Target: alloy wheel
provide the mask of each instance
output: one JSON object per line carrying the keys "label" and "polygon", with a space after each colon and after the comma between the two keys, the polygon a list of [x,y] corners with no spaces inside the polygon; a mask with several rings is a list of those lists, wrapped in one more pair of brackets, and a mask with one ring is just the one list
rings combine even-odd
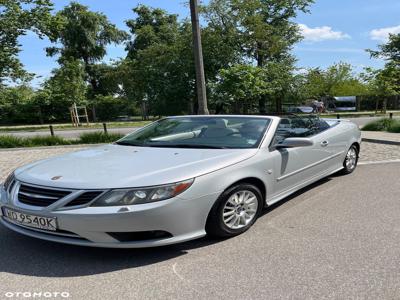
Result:
{"label": "alloy wheel", "polygon": [[357,153],[353,146],[351,147],[347,153],[345,163],[346,167],[348,170],[352,170],[356,167],[357,161]]}
{"label": "alloy wheel", "polygon": [[223,209],[223,221],[226,226],[231,229],[240,229],[246,226],[253,221],[257,214],[258,208],[258,200],[256,196],[253,192],[247,190],[243,190],[235,193],[230,196]]}

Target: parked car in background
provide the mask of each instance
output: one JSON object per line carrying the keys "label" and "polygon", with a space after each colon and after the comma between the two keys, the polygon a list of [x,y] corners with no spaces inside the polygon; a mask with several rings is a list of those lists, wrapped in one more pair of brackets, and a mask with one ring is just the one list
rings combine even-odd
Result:
{"label": "parked car in background", "polygon": [[355,96],[352,96],[348,97],[333,97],[333,98],[329,103],[327,109],[331,111],[339,112],[356,111],[356,98]]}
{"label": "parked car in background", "polygon": [[125,137],[113,144],[80,151],[36,162],[20,168],[11,173],[0,188],[0,220],[3,225],[12,230],[29,236],[51,241],[88,246],[133,248],[166,245],[203,237],[207,234],[218,237],[231,237],[242,233],[250,228],[261,214],[264,207],[272,205],[298,190],[322,178],[339,171],[348,174],[355,170],[360,150],[361,134],[356,124],[343,120],[324,120],[314,116],[305,115],[301,116],[290,115],[281,117],[267,116],[191,116],[169,117],[153,123]]}
{"label": "parked car in background", "polygon": [[314,109],[313,107],[307,106],[298,106],[294,107],[290,107],[287,109],[287,113],[302,113],[309,114],[313,113]]}

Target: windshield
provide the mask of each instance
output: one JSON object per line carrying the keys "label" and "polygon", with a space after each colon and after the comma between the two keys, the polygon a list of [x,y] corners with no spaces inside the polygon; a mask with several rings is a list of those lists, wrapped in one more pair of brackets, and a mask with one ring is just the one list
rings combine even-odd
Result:
{"label": "windshield", "polygon": [[261,141],[270,122],[269,118],[241,117],[178,117],[163,119],[153,123],[146,127],[131,134],[118,141],[116,144],[130,146],[156,147],[187,148],[202,148],[219,149],[230,148],[234,149],[257,148]]}

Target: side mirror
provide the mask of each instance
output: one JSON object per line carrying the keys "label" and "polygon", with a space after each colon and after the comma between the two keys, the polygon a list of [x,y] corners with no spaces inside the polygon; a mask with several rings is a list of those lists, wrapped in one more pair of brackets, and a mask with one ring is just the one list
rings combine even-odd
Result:
{"label": "side mirror", "polygon": [[305,147],[314,145],[314,143],[311,139],[307,138],[286,138],[282,143],[275,145],[275,148],[278,149],[286,148]]}

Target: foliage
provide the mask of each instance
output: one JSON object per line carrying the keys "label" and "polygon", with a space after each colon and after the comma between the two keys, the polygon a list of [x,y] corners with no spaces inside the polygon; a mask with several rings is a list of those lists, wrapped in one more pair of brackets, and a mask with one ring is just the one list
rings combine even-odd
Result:
{"label": "foliage", "polygon": [[215,87],[214,96],[217,112],[224,111],[224,107],[233,105],[233,113],[240,113],[239,107],[243,106],[243,113],[255,112],[254,108],[257,107],[257,100],[262,96],[267,95],[271,97],[280,96],[284,95],[290,85],[291,78],[290,69],[287,65],[271,62],[261,68],[250,65],[235,65],[227,69],[222,69],[218,77]]}
{"label": "foliage", "polygon": [[92,103],[96,106],[96,110],[97,118],[103,121],[107,121],[114,120],[125,113],[132,114],[134,113],[134,107],[130,106],[130,103],[124,98],[116,96],[110,96],[96,95]]}
{"label": "foliage", "polygon": [[111,143],[116,141],[122,138],[123,136],[124,135],[116,134],[106,134],[102,132],[96,132],[92,133],[87,133],[80,135],[80,137],[78,143],[83,144],[88,144],[107,143]]}
{"label": "foliage", "polygon": [[379,120],[371,122],[366,125],[361,129],[364,131],[386,131],[396,133],[400,133],[400,121],[395,119],[392,119],[384,118]]}
{"label": "foliage", "polygon": [[[113,120],[121,116],[142,115],[144,120],[149,115],[155,116],[197,113],[195,76],[192,41],[192,29],[189,20],[180,18],[161,9],[140,5],[134,8],[132,18],[126,21],[130,34],[118,29],[104,14],[92,11],[86,6],[73,2],[51,16],[52,4],[49,0],[2,0],[0,6],[0,124],[65,122],[70,120],[68,109],[72,104],[85,105],[89,108],[89,114],[102,120]],[[203,51],[208,92],[211,108],[217,113],[227,112],[262,113],[281,110],[283,102],[297,104],[313,99],[327,98],[333,96],[366,96],[374,106],[374,96],[382,102],[384,108],[388,107],[386,97],[400,94],[400,35],[391,35],[388,43],[379,46],[378,50],[370,52],[373,57],[386,59],[386,66],[380,70],[366,69],[362,75],[355,74],[352,66],[345,63],[338,63],[325,69],[317,68],[296,72],[292,47],[302,38],[295,20],[298,13],[306,13],[313,0],[210,0],[207,5],[201,6]],[[38,90],[29,87],[29,77],[18,59],[19,48],[18,38],[31,30],[40,37],[48,36],[54,45],[46,49],[48,56],[57,56],[59,65]],[[103,62],[107,47],[112,43],[126,45],[127,57],[108,64]],[[6,83],[17,79],[17,83],[7,87]]]}
{"label": "foliage", "polygon": [[87,6],[82,5],[76,2],[72,2],[56,14],[58,25],[53,27],[51,33],[50,38],[52,42],[61,46],[48,47],[46,50],[49,56],[59,55],[59,61],[62,65],[69,61],[83,61],[87,77],[90,83],[94,93],[96,93],[98,86],[95,76],[95,63],[101,60],[106,54],[106,46],[112,43],[119,43],[128,37],[124,31],[118,29],[114,24],[111,24],[105,15],[97,12],[90,11]]}
{"label": "foliage", "polygon": [[128,58],[120,64],[120,69],[123,74],[123,85],[128,99],[136,99],[139,106],[146,105],[151,115],[180,114],[186,111],[194,94],[194,69],[192,59],[190,43],[191,39],[189,28],[185,22],[178,22],[177,15],[171,15],[160,9],[152,9],[141,5],[132,10],[137,15],[136,19],[128,20],[127,24],[134,39],[128,43]]}
{"label": "foliage", "polygon": [[325,70],[318,68],[311,69],[302,76],[304,76],[301,94],[305,99],[318,99],[322,97],[345,96],[353,96],[362,95],[367,92],[367,87],[363,84],[362,80],[354,75],[352,66],[343,62],[332,65]]}
{"label": "foliage", "polygon": [[373,92],[379,95],[393,95],[400,94],[400,34],[391,34],[389,37],[389,41],[385,44],[379,45],[379,50],[375,51],[371,50],[368,50],[371,54],[372,57],[385,59],[387,62],[384,68],[380,70],[374,70],[370,68],[367,69],[367,78],[370,82],[372,92]]}
{"label": "foliage", "polygon": [[113,143],[123,137],[123,135],[117,134],[106,134],[102,132],[95,132],[93,133],[86,133],[81,135],[78,140],[68,140],[61,137],[55,136],[40,136],[25,138],[18,137],[10,135],[0,135],[0,148],[9,148],[28,147],[51,146],[65,145],[86,144]]}
{"label": "foliage", "polygon": [[260,67],[266,62],[286,59],[291,56],[290,52],[292,45],[301,39],[298,26],[293,20],[299,11],[307,12],[307,7],[314,1],[310,0],[284,0],[280,1],[272,0],[212,0],[208,6],[204,9],[206,18],[210,23],[210,27],[215,28],[220,31],[227,33],[226,38],[231,41],[227,42],[231,45],[235,44],[239,49],[251,59],[255,59]]}
{"label": "foliage", "polygon": [[2,0],[0,4],[0,85],[7,79],[13,80],[20,79],[29,78],[29,74],[23,69],[23,66],[18,57],[19,52],[21,51],[18,39],[21,36],[26,35],[28,31],[35,33],[41,38],[48,33],[48,31],[52,24],[52,20],[50,12],[52,8],[52,4],[50,0]]}
{"label": "foliage", "polygon": [[[210,28],[214,29],[217,32],[224,33],[223,41],[236,50],[232,53],[240,53],[240,58],[250,64],[256,63],[259,68],[265,67],[269,68],[268,64],[273,63],[278,63],[284,65],[284,69],[292,68],[295,60],[292,56],[290,51],[293,45],[301,39],[298,26],[293,20],[299,11],[303,12],[307,12],[307,7],[314,1],[310,0],[284,0],[280,1],[272,0],[212,0],[208,6],[203,9]],[[267,99],[277,99],[277,110],[280,110],[280,99],[285,96],[281,94],[269,95],[271,94],[261,94],[259,97],[259,109],[260,113],[265,113],[266,109]],[[277,90],[284,90],[282,86]]]}
{"label": "foliage", "polygon": [[33,104],[31,100],[34,95],[34,92],[32,88],[24,84],[13,87],[6,87],[0,88],[0,123],[13,123],[30,122],[34,122],[34,115],[32,114],[33,108]]}
{"label": "foliage", "polygon": [[71,142],[60,137],[55,136],[55,137],[50,136],[44,137],[39,136],[30,138],[22,138],[14,136],[9,135],[0,136],[0,148],[6,148],[29,147],[48,146],[67,145],[71,144]]}
{"label": "foliage", "polygon": [[379,50],[376,51],[372,50],[368,50],[373,57],[378,58],[382,58],[390,62],[400,62],[400,33],[398,34],[390,34],[389,37],[389,41],[385,44],[379,45]]}

